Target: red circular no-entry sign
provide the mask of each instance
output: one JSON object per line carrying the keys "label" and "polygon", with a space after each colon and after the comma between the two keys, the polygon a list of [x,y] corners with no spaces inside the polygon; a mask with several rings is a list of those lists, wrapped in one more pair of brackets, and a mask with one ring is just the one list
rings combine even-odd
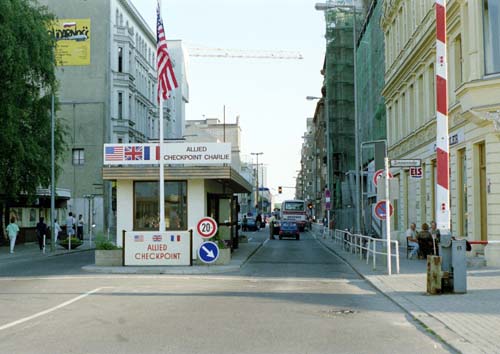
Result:
{"label": "red circular no-entry sign", "polygon": [[203,238],[208,239],[215,235],[218,229],[217,223],[216,222],[213,218],[209,217],[204,217],[198,222],[197,227],[198,234]]}
{"label": "red circular no-entry sign", "polygon": [[[375,207],[375,215],[381,220],[385,220],[387,216],[386,207],[386,201],[384,200],[378,201]],[[392,216],[393,214],[394,209],[391,203],[389,201],[389,216]]]}
{"label": "red circular no-entry sign", "polygon": [[[378,181],[383,175],[385,172],[385,170],[384,169],[380,169],[375,172],[373,176],[373,180],[372,181],[375,186],[376,187],[377,187]],[[390,179],[394,177],[393,176],[390,171],[389,173],[389,177]]]}

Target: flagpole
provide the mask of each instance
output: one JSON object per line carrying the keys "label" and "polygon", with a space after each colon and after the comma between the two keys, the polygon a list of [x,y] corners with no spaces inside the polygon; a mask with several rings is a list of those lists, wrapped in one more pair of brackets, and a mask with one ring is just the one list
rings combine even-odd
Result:
{"label": "flagpole", "polygon": [[[159,165],[160,173],[159,188],[160,193],[159,197],[160,211],[159,232],[165,232],[165,219],[164,190],[164,158],[163,160],[164,152],[164,146],[163,107],[163,99],[162,95],[159,95],[159,123],[160,135],[159,139],[160,149]],[[161,10],[162,0],[158,0],[158,6],[159,8],[158,11],[161,16]],[[158,85],[161,85],[160,80],[158,80]]]}
{"label": "flagpole", "polygon": [[160,154],[159,161],[160,177],[159,181],[160,185],[159,201],[160,205],[160,214],[159,231],[164,233],[165,229],[165,216],[164,193],[164,158],[163,160],[164,152],[164,138],[163,115],[163,100],[160,96],[159,108],[160,130],[160,136],[159,140],[160,146]]}

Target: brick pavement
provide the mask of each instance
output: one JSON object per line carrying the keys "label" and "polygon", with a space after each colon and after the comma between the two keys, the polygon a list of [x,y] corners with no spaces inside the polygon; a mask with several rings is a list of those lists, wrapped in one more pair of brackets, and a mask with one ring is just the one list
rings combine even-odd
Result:
{"label": "brick pavement", "polygon": [[[426,260],[406,260],[406,247],[400,247],[400,274],[387,275],[385,256],[379,256],[376,270],[372,270],[372,264],[367,265],[365,260],[360,260],[359,254],[354,254],[343,250],[341,245],[330,239],[322,239],[321,234],[321,227],[315,226],[317,239],[325,246],[341,257],[369,282],[425,326],[429,330],[434,332],[455,350],[465,353],[500,353],[500,268],[485,267],[477,268],[468,268],[467,285],[467,294],[426,295]],[[393,272],[397,269],[393,263]]]}

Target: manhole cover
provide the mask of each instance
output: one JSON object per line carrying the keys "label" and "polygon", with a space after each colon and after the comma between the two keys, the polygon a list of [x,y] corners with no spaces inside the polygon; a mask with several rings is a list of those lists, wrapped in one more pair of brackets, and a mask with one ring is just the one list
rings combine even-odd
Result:
{"label": "manhole cover", "polygon": [[354,310],[348,309],[331,309],[333,310],[329,310],[321,311],[321,314],[328,317],[343,316],[345,316],[355,314],[359,312]]}

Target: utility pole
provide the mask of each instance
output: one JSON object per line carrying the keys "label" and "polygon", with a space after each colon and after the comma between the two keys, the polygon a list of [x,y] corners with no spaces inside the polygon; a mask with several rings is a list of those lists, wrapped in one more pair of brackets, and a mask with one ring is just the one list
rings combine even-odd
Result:
{"label": "utility pole", "polygon": [[251,155],[255,155],[257,158],[257,164],[256,188],[256,204],[257,214],[259,210],[259,175],[258,171],[259,165],[259,155],[261,155],[264,153],[262,152],[259,152],[255,153],[251,153]]}

